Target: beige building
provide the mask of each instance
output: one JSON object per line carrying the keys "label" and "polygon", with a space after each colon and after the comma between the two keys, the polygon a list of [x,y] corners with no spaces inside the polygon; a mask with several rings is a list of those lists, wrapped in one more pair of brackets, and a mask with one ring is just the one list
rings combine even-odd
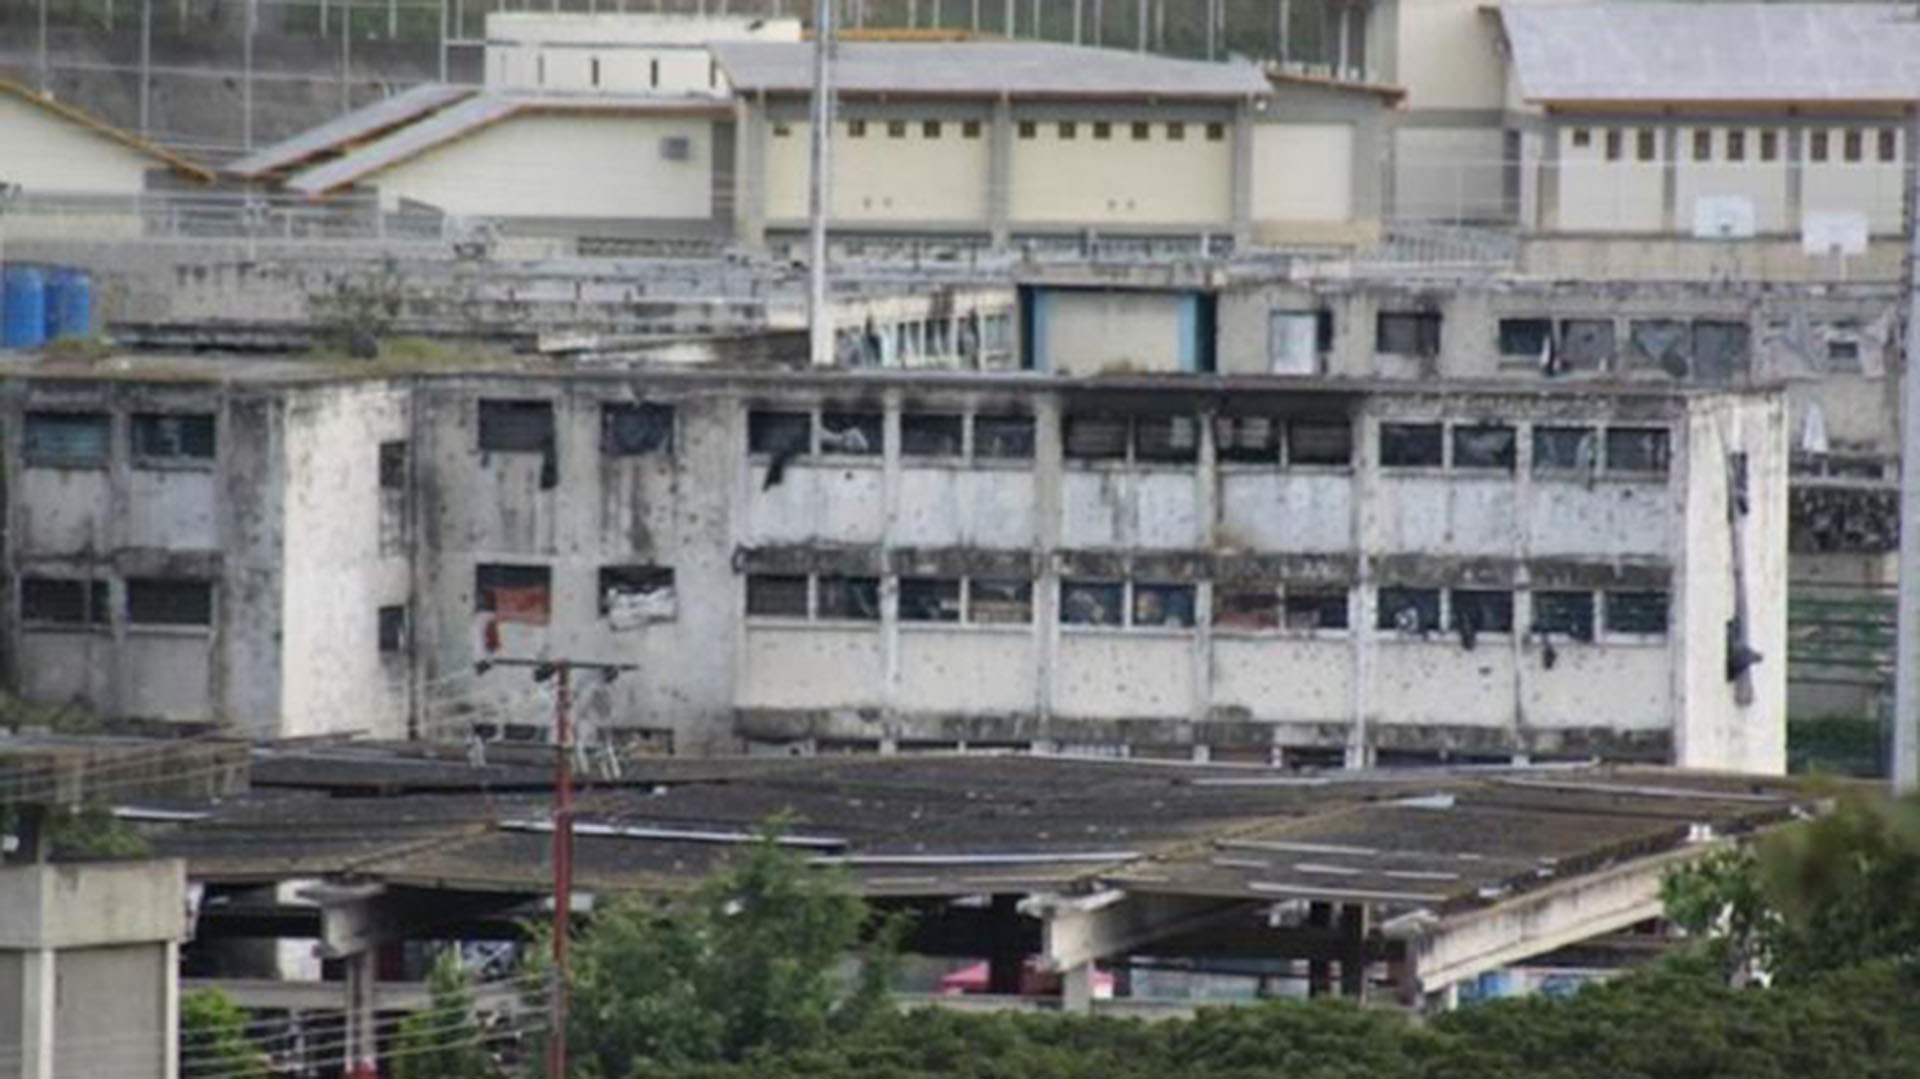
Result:
{"label": "beige building", "polygon": [[213,180],[211,171],[30,88],[0,78],[0,143],[9,148],[0,161],[0,183],[16,185],[28,196],[136,196],[148,189],[155,172],[197,183]]}

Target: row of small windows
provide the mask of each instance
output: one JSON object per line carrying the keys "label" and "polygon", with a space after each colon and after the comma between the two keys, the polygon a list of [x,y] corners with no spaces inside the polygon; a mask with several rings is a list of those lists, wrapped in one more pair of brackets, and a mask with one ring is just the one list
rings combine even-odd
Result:
{"label": "row of small windows", "polygon": [[[475,566],[474,608],[477,613],[489,615],[494,622],[548,626],[552,617],[552,568],[547,565],[483,563]],[[673,568],[647,564],[602,566],[597,572],[596,589],[597,614],[619,626],[670,620],[678,615]]]}
{"label": "row of small windows", "polygon": [[[1125,129],[1133,142],[1151,141],[1156,127],[1162,130],[1165,142],[1187,141],[1190,126],[1198,127],[1206,142],[1223,142],[1226,137],[1226,124],[1218,122],[1191,125],[1180,120],[1162,124],[1140,121],[1117,125],[1108,121],[1061,121],[1045,124],[1039,121],[1023,120],[1015,124],[1018,138],[1030,140],[1038,138],[1043,127],[1049,128],[1060,141],[1073,141],[1084,136],[1095,141],[1110,141],[1115,137],[1116,127]],[[925,140],[940,140],[953,128],[962,139],[979,139],[984,126],[980,120],[947,121],[931,119],[914,122],[906,120],[870,121],[865,119],[846,120],[846,137],[857,139],[867,138],[877,128],[883,129],[887,138],[904,139],[916,131]],[[773,136],[783,138],[793,136],[793,125],[786,123],[774,123]]]}
{"label": "row of small windows", "polygon": [[[22,454],[26,465],[68,468],[103,468],[110,462],[114,421],[110,413],[98,412],[29,411],[24,417]],[[135,413],[128,418],[130,452],[135,466],[162,467],[169,463],[212,462],[216,452],[217,421],[212,413]]]}
{"label": "row of small windows", "polygon": [[[1536,425],[1532,427],[1532,472],[1537,475],[1598,473],[1642,477],[1666,474],[1670,463],[1670,434],[1666,428],[1630,426]],[[1384,468],[1451,468],[1512,473],[1517,465],[1518,431],[1513,425],[1492,423],[1382,423],[1379,432],[1380,465]]]}
{"label": "row of small windows", "polygon": [[[1059,582],[1059,623],[1065,626],[1191,630],[1198,622],[1197,584],[1066,578]],[[1033,620],[1033,581],[1014,577],[897,577],[897,617],[901,622],[1024,626]],[[1212,586],[1210,624],[1220,631],[1348,630],[1353,594],[1344,586],[1305,585],[1253,586],[1217,583]],[[1667,632],[1669,597],[1665,591],[1532,590],[1532,633],[1591,643],[1597,630],[1616,635],[1655,636]],[[749,617],[848,622],[878,622],[884,617],[880,576],[819,574],[754,574],[746,578],[746,612]],[[1450,630],[1468,635],[1512,633],[1515,623],[1515,592],[1510,590],[1383,587],[1377,591],[1376,630],[1419,636]]]}
{"label": "row of small windows", "polygon": [[[20,618],[28,626],[75,628],[104,628],[111,623],[114,611],[109,598],[109,582],[102,580],[27,576],[19,580]],[[122,593],[122,613],[129,626],[176,627],[210,627],[213,623],[213,585],[210,581],[172,578],[127,578]]]}
{"label": "row of small windows", "polygon": [[[1787,140],[1781,130],[1763,129],[1695,127],[1684,131],[1682,137],[1690,159],[1696,162],[1774,162],[1780,160]],[[1836,159],[1849,163],[1861,163],[1871,158],[1885,164],[1899,161],[1898,132],[1892,128],[1809,129],[1803,134],[1805,160],[1821,164]],[[1660,129],[1611,127],[1597,131],[1605,161],[1627,161],[1630,147],[1633,159],[1642,162],[1661,161]],[[1574,148],[1592,149],[1597,135],[1593,128],[1573,128],[1569,138]]]}

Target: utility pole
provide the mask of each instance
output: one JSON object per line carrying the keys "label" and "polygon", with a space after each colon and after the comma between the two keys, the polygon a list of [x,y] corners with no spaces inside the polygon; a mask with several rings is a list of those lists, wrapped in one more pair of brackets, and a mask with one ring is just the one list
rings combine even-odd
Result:
{"label": "utility pole", "polygon": [[1920,142],[1920,104],[1915,105],[1909,127],[1907,219],[1909,250],[1905,268],[1908,290],[1902,380],[1898,605],[1895,704],[1892,724],[1890,774],[1896,796],[1920,790],[1920,655],[1915,655],[1920,646],[1920,156]]}
{"label": "utility pole", "polygon": [[554,739],[555,767],[552,818],[552,855],[553,891],[552,952],[554,979],[551,993],[547,1076],[551,1079],[565,1079],[567,1072],[570,983],[569,953],[571,900],[573,875],[572,674],[575,669],[598,671],[610,682],[621,672],[638,669],[635,664],[579,661],[568,659],[511,659],[487,658],[476,663],[476,673],[482,674],[494,667],[529,667],[536,682],[555,681]]}
{"label": "utility pole", "polygon": [[816,367],[830,366],[834,360],[834,334],[828,299],[827,256],[827,226],[831,203],[831,145],[833,121],[831,63],[837,0],[816,0],[814,33],[813,92],[811,104],[811,158],[809,194],[809,274],[808,315],[811,364]]}

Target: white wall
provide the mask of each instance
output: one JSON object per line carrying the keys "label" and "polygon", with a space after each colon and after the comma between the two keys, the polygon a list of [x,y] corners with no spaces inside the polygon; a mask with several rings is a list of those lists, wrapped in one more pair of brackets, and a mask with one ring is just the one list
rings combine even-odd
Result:
{"label": "white wall", "polygon": [[1192,294],[1050,289],[1037,298],[1045,308],[1036,346],[1049,372],[1068,375],[1090,375],[1118,373],[1177,372],[1194,349],[1194,343],[1184,339],[1182,313],[1193,308]]}
{"label": "white wall", "polygon": [[[623,92],[700,93],[727,90],[724,74],[716,71],[706,44],[722,40],[800,41],[802,28],[798,19],[682,15],[497,12],[487,15],[486,81],[490,87],[573,91],[598,90]],[[599,61],[599,82],[592,77],[595,59]]]}
{"label": "white wall", "polygon": [[85,127],[63,119],[10,94],[0,93],[0,146],[4,146],[4,179],[22,185],[30,196],[34,191],[134,195],[144,190],[146,172],[161,165],[155,159]]}
{"label": "white wall", "polygon": [[1252,215],[1255,222],[1282,221],[1344,222],[1353,219],[1353,172],[1355,131],[1352,125],[1269,123],[1252,125]]}
{"label": "white wall", "polygon": [[[888,119],[865,120],[865,134],[854,138],[847,120],[835,124],[833,143],[833,219],[846,222],[984,223],[987,216],[989,141],[984,120],[977,136],[966,137],[961,120],[940,119],[938,137],[929,137],[924,126],[928,119],[906,119],[900,135],[891,134]],[[766,133],[765,215],[768,220],[795,221],[807,216],[811,127],[808,122],[768,122],[762,125]]]}
{"label": "white wall", "polygon": [[1183,140],[1171,141],[1166,121],[1151,122],[1147,140],[1134,140],[1127,117],[1115,117],[1109,140],[1094,139],[1090,121],[1078,120],[1074,139],[1062,139],[1057,120],[1035,120],[1033,137],[1013,136],[1010,211],[1013,222],[1030,225],[1065,223],[1198,226],[1225,226],[1231,222],[1232,124],[1225,124],[1225,138],[1209,142],[1205,123],[1186,121]]}
{"label": "white wall", "polygon": [[[1655,232],[1664,228],[1664,163],[1666,131],[1655,129],[1655,159],[1643,162],[1638,156],[1638,128],[1620,129],[1620,156],[1612,161],[1607,158],[1607,128],[1598,127],[1568,127],[1558,131],[1557,196],[1555,224],[1561,230],[1608,232]],[[1691,216],[1684,222],[1675,222],[1675,228],[1691,229]],[[1583,132],[1587,145],[1577,145]]]}

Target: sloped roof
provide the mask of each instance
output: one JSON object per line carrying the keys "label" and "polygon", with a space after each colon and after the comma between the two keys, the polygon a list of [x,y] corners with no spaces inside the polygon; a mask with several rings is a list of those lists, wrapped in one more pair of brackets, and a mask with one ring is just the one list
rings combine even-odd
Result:
{"label": "sloped roof", "polygon": [[1857,3],[1761,3],[1617,2],[1542,4],[1510,2],[1500,8],[1522,97],[1532,102],[1879,103],[1911,101],[1920,96],[1920,22],[1911,6]]}
{"label": "sloped roof", "polygon": [[[837,44],[832,81],[841,93],[995,97],[1161,97],[1179,99],[1246,97],[1266,93],[1269,88],[1260,70],[1248,62],[1217,63],[1178,59],[1127,51],[1035,42],[975,42],[842,41]],[[710,47],[736,91],[803,94],[811,89],[812,43],[714,42]]]}
{"label": "sloped roof", "polygon": [[478,91],[474,88],[435,83],[416,86],[368,106],[343,115],[229,163],[224,170],[230,174],[251,179],[302,164],[315,157],[379,135],[469,97]]}
{"label": "sloped roof", "polygon": [[56,101],[20,84],[0,78],[0,93],[12,96],[35,106],[59,119],[73,124],[150,157],[184,175],[202,182],[210,182],[216,178],[211,170],[165,149],[147,140],[72,106]]}

